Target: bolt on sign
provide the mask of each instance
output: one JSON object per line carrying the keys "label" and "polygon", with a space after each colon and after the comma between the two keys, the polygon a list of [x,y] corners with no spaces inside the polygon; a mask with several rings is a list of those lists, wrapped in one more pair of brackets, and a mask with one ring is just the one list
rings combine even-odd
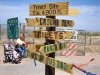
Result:
{"label": "bolt on sign", "polygon": [[26,18],[26,22],[27,21],[26,25],[32,27],[30,26],[34,26],[45,27],[43,26],[48,27],[73,27],[74,25],[74,21],[70,20],[65,20],[61,19],[63,20],[58,19],[44,18]]}
{"label": "bolt on sign", "polygon": [[66,39],[71,39],[72,35],[73,37],[73,32],[67,31],[33,31],[31,35],[32,35],[32,38],[43,38],[55,40]]}
{"label": "bolt on sign", "polygon": [[28,15],[33,16],[49,16],[62,15],[68,15],[68,2],[61,2],[59,3],[55,3],[41,4],[34,4],[30,5],[29,12],[30,14]]}
{"label": "bolt on sign", "polygon": [[9,39],[17,39],[19,35],[19,31],[18,22],[18,17],[14,18],[12,18],[7,20],[7,35]]}
{"label": "bolt on sign", "polygon": [[69,73],[72,74],[72,70],[73,64],[70,64],[66,63],[56,60],[53,58],[46,56],[43,55],[37,52],[33,52],[28,54],[32,54],[30,55],[31,57],[32,58],[42,63],[46,63],[45,64],[50,66],[53,67],[57,68],[61,70]]}
{"label": "bolt on sign", "polygon": [[45,45],[41,46],[39,50],[39,52],[43,54],[43,55],[46,54],[47,54],[58,51],[65,49],[67,47],[67,43],[69,42],[65,42],[63,43],[53,44]]}

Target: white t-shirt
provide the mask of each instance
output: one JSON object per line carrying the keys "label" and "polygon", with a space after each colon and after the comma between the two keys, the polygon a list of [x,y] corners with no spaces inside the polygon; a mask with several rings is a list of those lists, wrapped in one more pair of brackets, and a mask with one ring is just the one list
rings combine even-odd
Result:
{"label": "white t-shirt", "polygon": [[23,42],[19,37],[16,42],[16,43],[20,45],[25,44],[24,40]]}

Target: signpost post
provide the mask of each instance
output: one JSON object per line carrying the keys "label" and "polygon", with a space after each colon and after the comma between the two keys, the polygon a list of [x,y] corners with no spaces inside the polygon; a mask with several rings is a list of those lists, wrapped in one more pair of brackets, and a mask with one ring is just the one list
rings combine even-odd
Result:
{"label": "signpost post", "polygon": [[7,31],[8,33],[7,32],[8,39],[17,39],[19,35],[19,31],[18,22],[18,17],[14,18],[12,18],[7,20]]}
{"label": "signpost post", "polygon": [[[55,75],[55,68],[48,65],[45,65],[45,75]],[[51,44],[55,44],[55,40],[46,39],[46,41],[45,45]],[[49,31],[55,31],[57,29],[54,27],[47,27],[46,30]],[[55,52],[51,53],[46,56],[50,57],[55,58]],[[50,18],[55,19],[55,16],[46,16],[46,18]]]}

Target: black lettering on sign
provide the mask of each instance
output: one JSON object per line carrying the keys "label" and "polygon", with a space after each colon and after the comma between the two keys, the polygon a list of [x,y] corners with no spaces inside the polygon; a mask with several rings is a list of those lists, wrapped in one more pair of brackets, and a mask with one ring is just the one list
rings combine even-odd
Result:
{"label": "black lettering on sign", "polygon": [[54,52],[55,50],[55,44],[53,44],[52,46],[51,44],[52,50],[50,51]]}
{"label": "black lettering on sign", "polygon": [[40,18],[40,25],[46,25],[46,20],[44,18]]}
{"label": "black lettering on sign", "polygon": [[59,39],[63,39],[63,35],[64,37],[63,32],[57,32],[59,33],[58,37],[59,35]]}
{"label": "black lettering on sign", "polygon": [[52,22],[50,19],[46,19],[46,25],[49,25],[47,26],[52,25],[51,21]]}
{"label": "black lettering on sign", "polygon": [[58,37],[58,32],[54,32],[55,36],[55,39],[59,38]]}
{"label": "black lettering on sign", "polygon": [[45,45],[44,47],[44,53],[48,52],[47,51],[47,47]]}
{"label": "black lettering on sign", "polygon": [[43,10],[41,13],[41,14],[46,15],[51,15],[58,14],[62,14],[61,11],[61,9],[57,9],[53,10]]}
{"label": "black lettering on sign", "polygon": [[44,56],[42,55],[39,56],[39,61],[42,62],[44,62]]}
{"label": "black lettering on sign", "polygon": [[74,25],[74,21],[70,20],[67,22],[67,25],[72,26]]}
{"label": "black lettering on sign", "polygon": [[59,6],[55,4],[49,4],[49,9],[57,9]]}
{"label": "black lettering on sign", "polygon": [[56,67],[59,68],[60,66],[60,62],[58,61],[56,61]]}
{"label": "black lettering on sign", "polygon": [[61,50],[65,48],[66,47],[66,43],[59,43],[59,49]]}
{"label": "black lettering on sign", "polygon": [[55,26],[59,26],[59,20],[54,19],[56,20],[53,21],[53,23]]}
{"label": "black lettering on sign", "polygon": [[41,32],[39,31],[34,31],[35,36],[34,34],[35,38],[41,38]]}
{"label": "black lettering on sign", "polygon": [[45,33],[43,32],[41,32],[41,37],[44,38],[45,38]]}
{"label": "black lettering on sign", "polygon": [[53,59],[49,57],[48,58],[47,65],[53,66],[54,64]]}
{"label": "black lettering on sign", "polygon": [[59,62],[60,64],[60,69],[63,69],[63,62]]}
{"label": "black lettering on sign", "polygon": [[34,53],[31,53],[31,58],[34,58]]}
{"label": "black lettering on sign", "polygon": [[34,53],[34,59],[37,60],[38,60],[38,58],[36,53]]}
{"label": "black lettering on sign", "polygon": [[68,64],[64,63],[64,70],[67,70],[67,65]]}
{"label": "black lettering on sign", "polygon": [[52,36],[52,32],[48,32],[48,36],[49,34],[48,38],[54,38]]}
{"label": "black lettering on sign", "polygon": [[33,5],[31,6],[33,10],[37,10],[44,9],[46,8],[46,4],[42,5]]}
{"label": "black lettering on sign", "polygon": [[62,26],[66,26],[66,20],[62,20]]}
{"label": "black lettering on sign", "polygon": [[51,51],[51,47],[49,46],[47,46],[47,52]]}
{"label": "black lettering on sign", "polygon": [[40,15],[40,12],[36,11],[32,11],[32,15]]}
{"label": "black lettering on sign", "polygon": [[56,51],[60,50],[58,48],[58,44],[54,44],[55,48],[55,52]]}

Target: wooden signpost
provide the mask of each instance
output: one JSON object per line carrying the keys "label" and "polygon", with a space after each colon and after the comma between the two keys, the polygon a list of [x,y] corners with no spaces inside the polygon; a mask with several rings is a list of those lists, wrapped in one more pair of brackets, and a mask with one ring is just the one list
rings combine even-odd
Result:
{"label": "wooden signpost", "polygon": [[37,26],[41,27],[45,27],[43,26],[48,27],[56,27],[54,26],[59,27],[73,27],[74,25],[74,21],[70,20],[65,20],[61,19],[63,20],[58,19],[44,18],[34,18],[36,19],[30,18],[26,18],[27,24],[25,25],[32,27],[32,26],[36,26],[39,27]]}
{"label": "wooden signpost", "polygon": [[27,26],[31,26],[29,27],[35,26],[44,27],[44,26],[46,27],[46,31],[33,31],[31,37],[34,38],[44,38],[46,39],[44,45],[40,45],[38,48],[36,45],[32,44],[31,43],[28,47],[28,55],[29,57],[34,59],[40,62],[45,63],[45,75],[55,75],[55,68],[61,69],[61,70],[72,74],[72,66],[74,65],[66,63],[56,60],[55,59],[55,52],[58,51],[62,50],[62,49],[66,48],[68,42],[61,43],[57,43],[56,45],[55,41],[62,39],[71,39],[73,37],[74,33],[69,31],[55,31],[56,27],[73,27],[74,25],[74,21],[70,20],[64,20],[56,19],[55,15],[61,16],[59,15],[66,16],[64,15],[69,16],[69,15],[71,16],[75,16],[79,14],[79,11],[77,9],[69,8],[68,6],[68,2],[58,2],[60,3],[56,3],[40,4],[34,4],[30,5],[29,11],[29,15],[32,16],[46,16],[46,18],[34,18],[36,19],[30,18],[26,18]]}

